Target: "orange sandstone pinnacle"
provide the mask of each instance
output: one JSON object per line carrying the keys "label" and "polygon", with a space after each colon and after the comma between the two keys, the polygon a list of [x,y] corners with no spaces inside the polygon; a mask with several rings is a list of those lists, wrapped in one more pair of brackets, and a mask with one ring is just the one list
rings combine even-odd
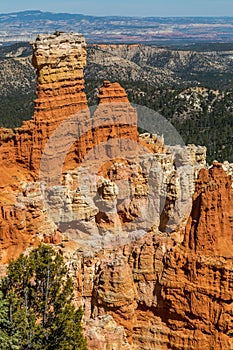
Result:
{"label": "orange sandstone pinnacle", "polygon": [[[210,350],[233,349],[230,333],[232,328],[232,307],[233,293],[232,288],[233,212],[232,182],[218,162],[209,169],[194,160],[201,168],[198,177],[191,210],[187,216],[188,220],[184,231],[169,234],[154,227],[144,236],[116,249],[104,249],[89,255],[83,253],[72,235],[77,232],[70,232],[64,237],[46,212],[37,179],[42,155],[47,140],[64,121],[74,114],[87,109],[87,101],[84,91],[83,69],[86,63],[85,41],[82,35],[58,33],[53,35],[40,35],[33,44],[33,64],[37,71],[37,94],[34,117],[20,128],[0,130],[0,160],[1,164],[0,185],[0,259],[2,266],[30,247],[35,247],[41,242],[58,245],[68,262],[75,282],[76,303],[85,306],[86,333],[89,340],[89,349],[97,350],[105,347],[126,350],[139,349]],[[139,142],[136,124],[128,122],[134,120],[136,111],[129,103],[125,90],[117,83],[112,83],[106,80],[99,91],[99,104],[91,121],[91,128],[76,141],[67,154],[64,167],[69,170],[78,166],[90,149],[112,138],[125,138],[145,145],[150,141],[151,154],[161,152],[155,160],[164,166],[165,174],[173,164],[163,144],[145,134]],[[115,215],[105,215],[94,206],[89,206],[84,195],[76,190],[72,202],[67,193],[61,193],[67,200],[67,206],[72,205],[87,225],[96,220],[105,228],[107,218],[109,226],[116,223]],[[130,212],[124,212],[127,203],[121,202],[121,219],[127,221],[147,197],[147,184],[144,177],[145,166],[143,170],[132,162],[132,185],[137,195]],[[110,168],[102,163],[102,173],[113,178],[104,180],[99,190],[105,193],[107,204],[109,199],[116,200],[117,192],[113,182],[116,177],[127,182],[129,170],[118,158],[116,164]],[[174,202],[178,197],[175,180],[172,184]],[[116,123],[113,111],[125,117]],[[68,187],[73,180],[67,171],[66,183]],[[54,202],[59,199],[59,193],[52,193]],[[57,162],[60,156],[59,152],[52,161]],[[58,139],[54,141],[62,146],[62,140]]]}
{"label": "orange sandstone pinnacle", "polygon": [[[81,111],[88,113],[87,99],[84,90],[84,76],[83,71],[86,65],[86,43],[82,35],[72,33],[68,34],[62,33],[57,33],[52,35],[39,35],[32,44],[33,52],[32,62],[37,74],[37,95],[34,112],[32,119],[23,123],[22,127],[14,129],[0,128],[0,161],[2,169],[2,178],[0,175],[0,186],[4,189],[0,198],[2,208],[0,237],[4,251],[1,262],[6,262],[14,256],[19,254],[29,245],[37,244],[38,238],[33,238],[33,234],[42,230],[43,226],[42,222],[49,220],[45,213],[41,212],[39,208],[35,207],[27,213],[28,208],[24,207],[20,215],[18,209],[14,207],[17,201],[17,192],[22,191],[21,186],[22,181],[26,182],[38,178],[41,159],[46,142],[56,129],[67,119]],[[114,137],[125,137],[137,141],[138,137],[136,122],[134,126],[127,126],[127,120],[122,119],[123,127],[119,123],[114,125],[107,119],[104,128],[92,126],[89,131],[80,137],[71,148],[66,157],[64,169],[75,168],[83,158],[88,150],[100,143]],[[117,83],[104,82],[103,86],[100,90],[100,101],[104,99],[106,103],[123,103],[122,108],[129,112],[129,118],[133,113],[135,118],[135,111],[130,105],[125,90]],[[56,162],[60,155],[56,153],[51,162]],[[65,140],[59,139],[54,141],[62,146]],[[47,235],[45,231],[41,236],[42,242]],[[50,222],[48,232],[54,226]],[[55,228],[53,236],[57,235]],[[18,219],[21,214],[22,222]],[[11,205],[8,209],[6,204]],[[22,240],[22,244],[17,243]],[[14,248],[16,244],[19,248]]]}
{"label": "orange sandstone pinnacle", "polygon": [[198,179],[196,183],[196,190],[193,199],[193,206],[189,220],[186,227],[186,233],[184,242],[185,246],[200,254],[207,254],[211,256],[216,256],[232,257],[233,237],[233,194],[231,189],[232,181],[229,175],[227,176],[220,163],[214,162],[212,167],[208,170],[204,169],[200,171]]}
{"label": "orange sandstone pinnacle", "polygon": [[[17,163],[38,175],[41,156],[45,145],[49,137],[57,128],[61,123],[73,115],[77,114],[81,111],[88,113],[87,99],[84,90],[84,77],[83,73],[86,63],[86,44],[84,38],[79,34],[72,34],[59,33],[52,35],[39,35],[33,44],[33,56],[32,61],[37,73],[37,96],[35,103],[34,115],[31,121],[24,122],[23,127],[12,130],[10,129],[1,129],[0,134],[1,158],[3,162],[9,164]],[[106,103],[110,103],[126,104],[130,106],[125,90],[117,83],[112,83],[105,81],[99,92],[99,104]],[[79,162],[86,153],[86,149],[90,149],[95,143],[97,131],[91,132],[84,136],[74,145],[72,154],[68,155],[68,159],[75,167],[75,163]],[[121,138],[124,133],[135,141],[138,138],[137,127],[124,127],[117,136]],[[100,132],[102,133],[100,142],[109,138],[109,136],[114,134],[112,126],[107,126]],[[126,124],[123,117],[122,124]]]}
{"label": "orange sandstone pinnacle", "polygon": [[110,81],[106,80],[103,82],[103,86],[99,89],[99,93],[98,97],[99,101],[99,104],[106,103],[129,103],[129,101],[126,93],[119,83],[115,82],[116,83],[111,83]]}

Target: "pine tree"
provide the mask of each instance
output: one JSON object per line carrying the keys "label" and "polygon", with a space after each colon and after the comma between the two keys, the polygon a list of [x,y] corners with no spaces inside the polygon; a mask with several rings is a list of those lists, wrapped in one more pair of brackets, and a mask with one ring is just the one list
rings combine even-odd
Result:
{"label": "pine tree", "polygon": [[42,245],[34,250],[27,256],[22,255],[16,260],[10,263],[8,269],[8,276],[2,280],[2,290],[4,294],[3,302],[8,311],[8,328],[11,329],[12,335],[18,339],[18,348],[9,347],[6,349],[17,350],[31,349],[36,350],[87,350],[86,341],[83,335],[81,326],[82,310],[76,309],[72,301],[73,297],[73,287],[71,279],[67,275],[67,269],[61,255],[57,253],[49,246]]}
{"label": "pine tree", "polygon": [[0,292],[0,338],[1,350],[18,350],[19,348],[18,343],[18,339],[17,334],[12,334],[12,331],[10,326],[9,317],[8,319],[9,305],[8,300],[5,299],[2,292]]}

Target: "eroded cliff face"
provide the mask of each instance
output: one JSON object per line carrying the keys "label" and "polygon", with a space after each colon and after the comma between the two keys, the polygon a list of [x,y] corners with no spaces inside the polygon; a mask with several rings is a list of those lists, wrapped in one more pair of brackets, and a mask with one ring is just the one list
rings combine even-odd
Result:
{"label": "eroded cliff face", "polygon": [[196,253],[202,254],[202,252],[209,256],[217,255],[232,258],[233,230],[233,210],[232,193],[231,189],[232,183],[231,177],[227,175],[223,169],[222,164],[215,162],[208,172],[206,169],[202,169],[199,174],[199,177],[196,183],[196,191],[193,200],[193,208],[188,222],[186,227],[186,231],[184,243],[185,246],[191,249]]}
{"label": "eroded cliff face", "polygon": [[86,46],[84,38],[78,34],[68,34],[58,32],[53,35],[39,35],[32,45],[33,51],[32,63],[36,70],[37,74],[37,98],[35,102],[35,109],[34,118],[38,121],[44,122],[47,121],[50,127],[53,121],[60,122],[78,111],[87,107],[86,96],[84,92],[84,84],[83,73],[86,63]]}
{"label": "eroded cliff face", "polygon": [[226,162],[223,166],[216,162],[209,169],[205,162],[205,147],[190,145],[185,147],[165,145],[162,137],[147,132],[139,136],[137,130],[137,110],[130,105],[124,89],[117,83],[105,81],[99,91],[99,103],[92,116],[87,106],[84,90],[83,71],[86,55],[84,38],[76,34],[57,33],[53,35],[40,35],[33,45],[34,50],[33,63],[37,71],[37,95],[34,118],[16,130],[0,129],[1,174],[0,179],[0,262],[2,267],[22,252],[43,242],[54,245],[65,257],[75,283],[75,303],[84,307],[84,324],[89,349],[118,349],[122,350],[147,349],[204,350],[233,349],[232,339],[229,335],[232,330],[233,311],[232,268],[233,228],[232,165]]}
{"label": "eroded cliff face", "polygon": [[[124,327],[131,349],[232,349],[232,338],[228,336],[232,329],[233,312],[232,291],[232,255],[229,250],[232,245],[233,232],[232,225],[232,219],[233,197],[231,187],[231,180],[225,173],[220,164],[216,163],[209,170],[203,169],[199,175],[196,186],[191,213],[186,226],[184,239],[182,243],[177,243],[171,235],[154,230],[149,232],[142,238],[137,241],[114,250],[109,250],[90,258],[79,257],[78,290],[82,290],[82,297],[85,307],[86,317],[93,319],[93,324],[98,321],[99,316],[103,317],[107,314],[112,316],[118,324]],[[214,215],[203,215],[210,210],[214,210]],[[220,236],[219,232],[223,233],[222,242],[218,241]],[[201,195],[202,200],[194,200]],[[96,332],[97,339],[100,334]],[[219,222],[219,214],[222,218]],[[211,231],[212,235],[207,237]]]}
{"label": "eroded cliff face", "polygon": [[46,141],[51,134],[66,118],[88,107],[84,89],[83,70],[86,64],[86,46],[84,38],[79,34],[72,34],[58,33],[53,35],[39,35],[33,45],[33,57],[32,61],[37,73],[37,98],[35,102],[35,111],[32,120],[25,122],[22,127],[11,130],[6,129],[0,130],[1,136],[1,157],[3,162],[7,164],[17,163],[32,171],[37,175],[40,167],[40,160]]}
{"label": "eroded cliff face", "polygon": [[[39,36],[33,45],[34,52],[33,63],[37,71],[37,98],[35,102],[35,112],[32,120],[25,122],[21,128],[12,129],[0,129],[0,152],[2,173],[0,177],[0,185],[2,190],[1,201],[1,237],[2,261],[6,262],[20,254],[28,246],[37,244],[43,235],[53,235],[56,230],[56,226],[49,218],[43,206],[40,184],[36,184],[31,181],[39,176],[41,157],[48,138],[61,122],[71,115],[87,107],[87,103],[84,91],[83,69],[86,63],[85,39],[79,34],[58,34],[56,35],[45,35]],[[11,198],[6,200],[6,191]]]}
{"label": "eroded cliff face", "polygon": [[[1,201],[1,217],[2,233],[1,246],[4,250],[2,262],[6,262],[20,254],[25,248],[32,245],[46,235],[54,235],[57,231],[57,227],[46,212],[41,181],[35,184],[35,179],[42,180],[40,175],[43,171],[41,160],[44,154],[48,151],[49,165],[45,164],[45,172],[53,169],[62,158],[62,167],[60,175],[62,176],[63,167],[69,169],[75,168],[85,156],[88,150],[110,138],[119,137],[127,137],[137,141],[138,135],[136,124],[136,112],[130,105],[124,89],[116,83],[105,82],[100,94],[100,99],[106,95],[111,95],[111,103],[115,99],[119,112],[116,120],[110,118],[111,106],[109,101],[98,117],[92,118],[88,109],[84,88],[83,72],[86,62],[86,47],[84,38],[79,34],[57,33],[53,35],[40,35],[33,44],[33,63],[37,73],[37,98],[35,102],[35,112],[32,120],[25,122],[21,128],[11,129],[0,129],[0,151],[2,174],[0,178],[0,185],[2,190]],[[126,119],[122,118],[122,126],[119,120],[127,109]],[[44,149],[50,137],[52,139],[48,148]],[[75,200],[80,204],[75,206],[80,210],[81,205],[76,196]],[[25,187],[31,187],[30,193],[25,191]],[[54,150],[50,148],[51,143],[56,146]],[[56,133],[60,126],[61,131]],[[106,108],[110,111],[106,114]],[[70,144],[70,149],[66,147]],[[130,123],[129,120],[135,121]]]}

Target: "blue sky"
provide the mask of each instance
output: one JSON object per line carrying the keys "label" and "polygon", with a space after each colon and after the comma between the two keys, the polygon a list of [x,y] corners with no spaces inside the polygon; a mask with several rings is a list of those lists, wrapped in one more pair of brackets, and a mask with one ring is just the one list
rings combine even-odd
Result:
{"label": "blue sky", "polygon": [[39,0],[35,1],[31,0],[10,0],[6,1],[2,0],[0,4],[0,13],[9,12],[28,10],[28,9],[56,12],[66,12],[87,14],[94,15],[116,15],[139,16],[233,16],[233,0],[116,0],[118,1],[110,0]]}

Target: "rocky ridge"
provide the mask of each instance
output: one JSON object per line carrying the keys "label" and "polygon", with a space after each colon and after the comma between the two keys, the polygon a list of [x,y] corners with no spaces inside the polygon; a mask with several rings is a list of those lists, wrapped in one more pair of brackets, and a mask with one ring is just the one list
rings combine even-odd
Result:
{"label": "rocky ridge", "polygon": [[[136,110],[129,103],[125,91],[119,84],[105,81],[99,92],[99,104],[92,117],[87,109],[84,91],[83,70],[85,63],[85,44],[81,35],[59,33],[39,37],[34,46],[34,64],[37,69],[37,96],[34,118],[19,129],[0,129],[1,142],[0,151],[2,157],[0,237],[1,266],[26,249],[37,245],[40,241],[52,244],[64,254],[75,284],[75,302],[84,308],[84,325],[90,349],[115,348],[127,350],[132,349],[229,349],[233,347],[232,338],[228,335],[232,328],[233,311],[232,296],[232,267],[233,219],[232,165],[227,163],[223,165],[215,163],[208,169],[205,162],[205,147],[190,145],[186,147],[164,145],[163,139],[157,135],[145,134],[139,136],[136,127]],[[56,165],[66,149],[63,166],[57,171]],[[61,124],[64,134],[56,134]],[[70,121],[68,129],[64,129],[66,120]],[[51,148],[47,148],[50,135]],[[72,141],[71,147],[65,146]],[[73,136],[78,132],[78,139]]]}
{"label": "rocky ridge", "polygon": [[178,86],[197,85],[202,84],[202,74],[210,74],[214,76],[223,75],[227,72],[231,75],[232,65],[231,52],[202,52],[175,50],[154,46],[117,44],[119,45],[105,45],[97,44],[95,45],[88,45],[87,49],[88,55],[88,63],[85,75],[87,80],[96,75],[103,79],[106,74],[112,79],[117,79],[121,81],[139,81],[160,87],[179,85]]}
{"label": "rocky ridge", "polygon": [[[85,80],[93,80],[104,81],[107,76],[109,80],[120,81],[142,82],[159,88],[166,86],[190,86],[205,85],[210,81],[203,79],[203,73],[206,78],[208,73],[212,76],[211,85],[217,88],[221,82],[218,78],[220,76],[222,81],[229,79],[227,86],[231,87],[232,57],[232,50],[214,51],[205,51],[177,50],[170,48],[166,48],[155,46],[131,44],[130,45],[122,44],[113,45],[109,44],[104,45],[98,44],[88,44],[86,48],[87,52],[87,63],[85,71]],[[23,43],[10,47],[12,49],[2,48],[0,51],[0,57],[1,77],[0,86],[2,95],[23,91],[27,94],[31,89],[35,90],[35,73],[31,65],[30,58],[31,50],[28,43]]]}
{"label": "rocky ridge", "polygon": [[[210,164],[216,159],[223,162],[227,159],[232,162],[232,145],[231,141],[232,123],[232,53],[227,46],[222,45],[223,51],[209,51],[208,45],[204,45],[204,51],[192,50],[183,50],[142,45],[87,45],[87,63],[84,74],[85,82],[85,88],[89,105],[98,104],[98,89],[106,78],[112,81],[120,81],[126,90],[130,101],[142,106],[146,106],[160,113],[168,119],[179,131],[186,143],[208,145],[207,160]],[[30,54],[29,44],[20,44],[0,49],[0,65],[2,77],[0,81],[1,99],[0,109],[1,125],[14,128],[33,115],[33,101],[35,97],[35,73],[32,68],[29,58],[24,56]],[[220,128],[222,137],[217,136]]]}

